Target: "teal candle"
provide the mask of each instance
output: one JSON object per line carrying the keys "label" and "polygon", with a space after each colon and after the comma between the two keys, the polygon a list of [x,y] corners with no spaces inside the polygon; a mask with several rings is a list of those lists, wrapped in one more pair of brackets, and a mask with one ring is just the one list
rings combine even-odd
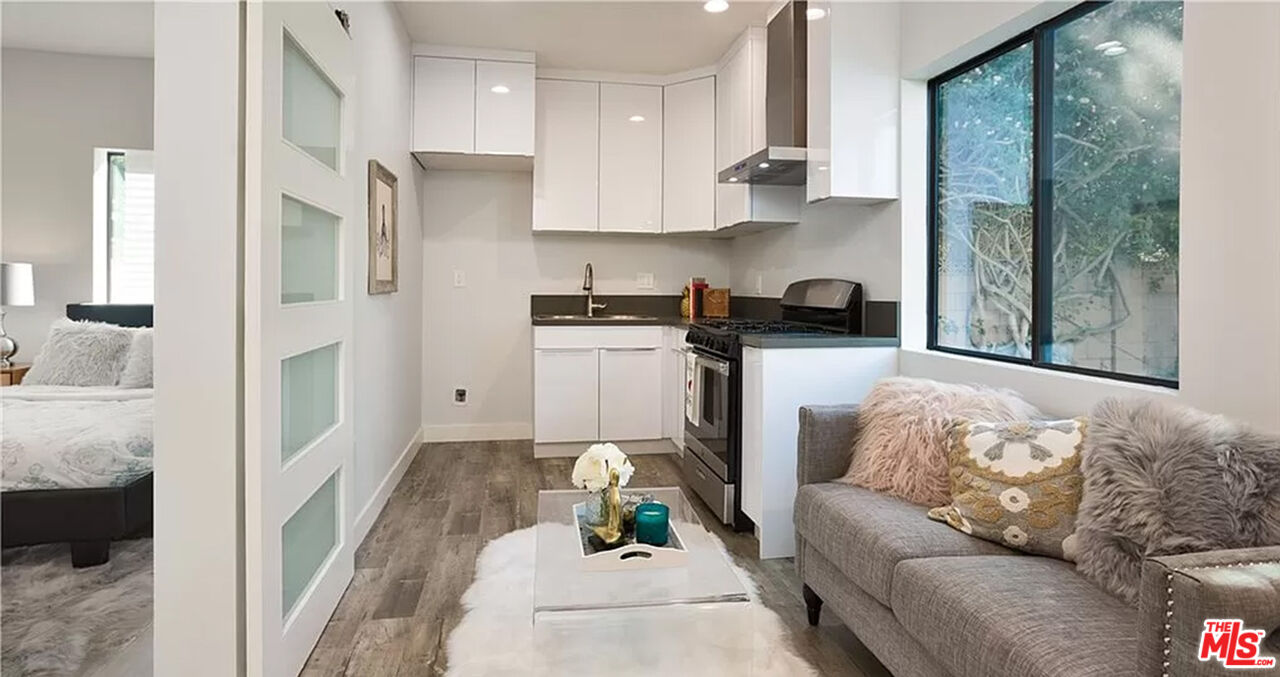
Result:
{"label": "teal candle", "polygon": [[639,504],[635,510],[635,533],[637,542],[657,546],[665,546],[668,540],[669,522],[669,507],[661,503],[652,502]]}

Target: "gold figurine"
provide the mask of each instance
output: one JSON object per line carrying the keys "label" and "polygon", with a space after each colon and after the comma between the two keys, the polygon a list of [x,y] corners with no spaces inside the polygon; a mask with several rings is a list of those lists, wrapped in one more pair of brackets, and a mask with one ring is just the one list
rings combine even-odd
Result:
{"label": "gold figurine", "polygon": [[619,543],[623,536],[623,528],[621,498],[619,487],[619,472],[616,468],[609,471],[609,484],[606,490],[605,504],[606,510],[605,521],[603,525],[593,527],[593,532],[607,545],[613,545]]}

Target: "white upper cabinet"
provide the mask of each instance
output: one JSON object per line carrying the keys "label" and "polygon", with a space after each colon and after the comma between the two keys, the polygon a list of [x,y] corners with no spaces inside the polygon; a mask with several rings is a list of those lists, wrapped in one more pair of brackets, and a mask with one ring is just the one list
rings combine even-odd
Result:
{"label": "white upper cabinet", "polygon": [[485,51],[486,58],[477,57],[473,49],[415,46],[411,152],[428,168],[529,170],[534,149],[534,111],[535,69],[532,55],[527,53]]}
{"label": "white upper cabinet", "polygon": [[535,151],[534,136],[535,102],[535,66],[529,63],[477,61],[475,73],[475,152],[482,154],[532,155]]}
{"label": "white upper cabinet", "polygon": [[413,151],[452,153],[475,153],[475,84],[476,64],[474,60],[415,56],[414,71],[414,88]]}
{"label": "white upper cabinet", "polygon": [[598,189],[600,149],[600,84],[593,82],[539,79],[536,86],[535,141],[533,230],[574,231],[598,231]]}
{"label": "white upper cabinet", "polygon": [[[765,109],[766,46],[764,29],[752,27],[748,29],[721,61],[717,73],[716,106],[716,173],[766,146]],[[753,219],[751,190],[744,185],[717,184],[716,215],[717,229]]]}
{"label": "white upper cabinet", "polygon": [[663,95],[661,86],[603,83],[599,87],[599,230],[603,232],[642,232],[657,233],[662,231],[662,155]]}
{"label": "white upper cabinet", "polygon": [[664,87],[663,126],[663,232],[686,232],[709,231],[715,229],[716,175],[719,169],[716,164],[716,78],[709,76]]}
{"label": "white upper cabinet", "polygon": [[900,95],[899,34],[899,5],[887,3],[810,2],[809,9],[825,9],[824,17],[808,22],[807,61],[807,119],[808,151],[806,198],[810,202],[831,198],[845,199],[854,202],[875,202],[899,198],[899,117]]}

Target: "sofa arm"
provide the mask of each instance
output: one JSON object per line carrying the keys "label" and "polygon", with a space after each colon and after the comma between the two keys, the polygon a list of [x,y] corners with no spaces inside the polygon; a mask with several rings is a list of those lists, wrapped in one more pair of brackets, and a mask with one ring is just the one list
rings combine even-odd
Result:
{"label": "sofa arm", "polygon": [[857,405],[833,405],[829,406],[804,406],[799,409],[799,428],[797,444],[797,485],[828,481],[842,476],[848,469],[851,460],[857,425]]}
{"label": "sofa arm", "polygon": [[1206,619],[1242,619],[1244,629],[1265,630],[1260,656],[1280,656],[1280,546],[1258,548],[1211,551],[1150,558],[1143,563],[1140,596],[1139,656],[1141,675],[1195,677],[1224,674],[1224,664],[1215,660],[1200,662],[1198,654]]}

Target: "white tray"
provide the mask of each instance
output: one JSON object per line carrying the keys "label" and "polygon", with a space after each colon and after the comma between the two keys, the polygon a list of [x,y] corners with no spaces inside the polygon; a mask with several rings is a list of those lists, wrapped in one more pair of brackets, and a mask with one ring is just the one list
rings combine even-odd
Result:
{"label": "white tray", "polygon": [[616,571],[670,568],[685,566],[688,560],[688,552],[673,522],[669,522],[668,542],[666,546],[659,547],[641,543],[634,543],[604,551],[589,553],[584,532],[590,533],[590,527],[585,520],[586,502],[573,505],[576,526],[579,532],[580,562],[583,571]]}

